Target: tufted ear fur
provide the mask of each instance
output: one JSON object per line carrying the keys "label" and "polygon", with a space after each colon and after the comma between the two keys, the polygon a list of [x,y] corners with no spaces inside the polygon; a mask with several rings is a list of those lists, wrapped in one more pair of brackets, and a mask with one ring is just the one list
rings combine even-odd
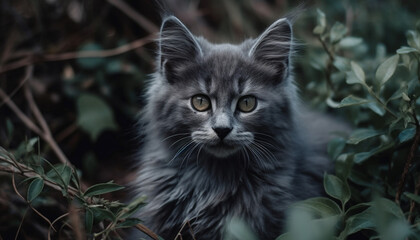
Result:
{"label": "tufted ear fur", "polygon": [[256,39],[254,44],[250,49],[248,53],[249,56],[254,58],[257,61],[269,66],[274,67],[279,74],[280,79],[284,79],[288,73],[291,52],[292,52],[293,37],[292,32],[292,27],[290,22],[287,18],[282,18],[275,22],[270,26]]}
{"label": "tufted ear fur", "polygon": [[191,33],[179,19],[173,16],[170,16],[165,18],[161,26],[159,43],[160,71],[164,73],[166,77],[169,82],[173,82],[175,77],[174,72],[181,64],[185,64],[186,62],[193,61],[202,55],[202,50],[195,37]]}

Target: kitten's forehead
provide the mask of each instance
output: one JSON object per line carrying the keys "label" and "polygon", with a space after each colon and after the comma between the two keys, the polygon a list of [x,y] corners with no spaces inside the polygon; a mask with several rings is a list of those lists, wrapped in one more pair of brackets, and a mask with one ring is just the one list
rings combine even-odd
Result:
{"label": "kitten's forehead", "polygon": [[239,46],[230,44],[219,44],[217,45],[213,45],[205,51],[203,64],[208,68],[210,75],[209,77],[205,79],[206,89],[210,94],[213,93],[225,94],[227,92],[235,93],[237,94],[243,89],[240,89],[244,73],[243,68],[249,60],[244,52]]}

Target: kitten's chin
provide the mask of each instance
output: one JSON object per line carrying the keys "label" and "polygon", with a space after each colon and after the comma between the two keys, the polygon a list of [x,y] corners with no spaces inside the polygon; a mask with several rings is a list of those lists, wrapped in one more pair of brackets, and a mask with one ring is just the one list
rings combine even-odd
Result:
{"label": "kitten's chin", "polygon": [[230,156],[239,151],[240,147],[223,144],[218,144],[216,145],[208,145],[203,148],[205,151],[209,153],[218,158],[225,158]]}

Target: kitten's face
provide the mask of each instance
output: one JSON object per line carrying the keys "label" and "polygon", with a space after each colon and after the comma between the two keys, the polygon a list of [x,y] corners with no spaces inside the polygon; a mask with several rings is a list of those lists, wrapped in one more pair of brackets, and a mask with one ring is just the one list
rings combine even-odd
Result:
{"label": "kitten's face", "polygon": [[[262,136],[269,135],[267,127],[273,124],[271,115],[280,114],[287,115],[287,102],[286,98],[279,97],[281,85],[287,85],[287,71],[290,46],[279,49],[270,49],[278,39],[269,38],[263,35],[269,35],[277,25],[271,27],[257,40],[245,42],[239,46],[229,44],[213,45],[202,39],[198,39],[191,35],[185,27],[176,18],[165,21],[162,27],[161,54],[161,72],[167,91],[165,104],[162,104],[162,118],[166,118],[164,133],[165,137],[178,136],[170,141],[175,145],[185,140],[186,144],[179,144],[180,152],[189,147],[202,150],[219,158],[224,158],[257,145],[261,148],[262,142],[257,140]],[[290,45],[290,34],[280,40],[278,47],[287,40]],[[290,32],[289,23],[280,25]],[[288,116],[283,116],[285,122]],[[282,120],[280,115],[277,120]]]}

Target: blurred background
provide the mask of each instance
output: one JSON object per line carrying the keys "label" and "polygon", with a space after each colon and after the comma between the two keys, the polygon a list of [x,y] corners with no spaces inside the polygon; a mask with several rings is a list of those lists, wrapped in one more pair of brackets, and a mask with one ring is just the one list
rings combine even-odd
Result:
{"label": "blurred background", "polygon": [[[49,143],[52,138],[67,159],[79,169],[83,180],[90,184],[112,180],[125,186],[133,177],[133,164],[136,152],[141,143],[136,125],[144,102],[142,96],[150,74],[154,72],[155,43],[161,19],[159,9],[153,0],[132,1],[126,0],[0,0],[0,146],[8,150],[14,150],[33,137],[41,136],[39,153],[53,163],[63,159]],[[245,39],[255,37],[274,21],[292,11],[304,2],[304,7],[294,25],[294,33],[300,46],[295,57],[297,84],[301,87],[301,97],[315,108],[329,111],[323,95],[312,91],[313,83],[322,78],[324,73],[315,67],[328,58],[312,29],[317,25],[317,8],[325,13],[328,23],[341,22],[349,29],[346,34],[363,38],[363,43],[350,53],[353,59],[384,57],[395,52],[401,46],[406,44],[406,31],[413,28],[416,21],[420,16],[420,5],[418,0],[329,0],[298,1],[288,0],[167,0],[167,6],[196,35],[201,35],[213,42],[228,42],[239,43]],[[7,193],[11,186],[5,177],[0,176],[0,231],[5,239],[11,239],[19,226],[21,214],[18,210],[11,212],[9,203],[14,201]],[[112,198],[121,199],[125,197],[122,193]],[[40,125],[31,128],[31,122]],[[31,239],[36,239],[37,231]]]}

